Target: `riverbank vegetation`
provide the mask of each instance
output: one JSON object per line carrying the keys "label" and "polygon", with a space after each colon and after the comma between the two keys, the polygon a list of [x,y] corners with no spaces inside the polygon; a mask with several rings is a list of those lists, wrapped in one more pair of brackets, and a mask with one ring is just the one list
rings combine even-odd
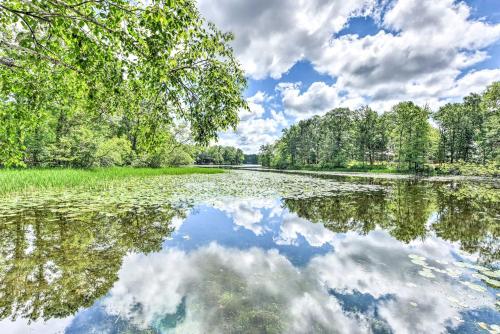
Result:
{"label": "riverbank vegetation", "polygon": [[366,106],[354,111],[347,108],[337,108],[323,115],[304,120],[284,130],[281,138],[273,144],[261,146],[259,160],[263,166],[276,168],[332,169],[359,171],[363,170],[385,172],[425,171],[430,173],[459,174],[500,175],[500,81],[489,86],[482,95],[470,94],[460,103],[447,103],[436,112],[408,101],[397,104],[389,112],[379,113]]}
{"label": "riverbank vegetation", "polygon": [[87,189],[95,189],[105,187],[111,183],[121,179],[136,177],[148,177],[164,175],[207,174],[215,174],[224,172],[221,169],[209,168],[186,167],[168,168],[131,168],[124,167],[120,168],[114,167],[115,168],[81,169],[34,169],[12,170],[0,170],[0,195],[4,195],[8,193],[23,192],[59,188],[83,187]]}
{"label": "riverbank vegetation", "polygon": [[196,157],[196,164],[205,164],[228,165],[238,165],[244,163],[245,155],[241,149],[229,146],[212,146],[205,149],[200,149]]}
{"label": "riverbank vegetation", "polygon": [[75,1],[71,0],[37,1],[4,0],[0,7],[0,167],[64,167],[79,168],[121,166],[156,167],[191,163],[196,154],[193,150],[193,144],[205,145],[216,139],[219,131],[236,127],[238,120],[238,111],[248,108],[242,94],[247,81],[229,45],[233,35],[222,32],[202,18],[192,0],[142,2],[124,0],[106,1]]}

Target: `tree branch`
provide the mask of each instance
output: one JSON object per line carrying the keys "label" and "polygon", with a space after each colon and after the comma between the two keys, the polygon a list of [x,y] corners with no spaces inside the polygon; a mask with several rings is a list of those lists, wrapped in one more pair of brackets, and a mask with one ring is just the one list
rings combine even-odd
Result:
{"label": "tree branch", "polygon": [[61,65],[69,69],[76,71],[76,72],[81,73],[81,71],[75,67],[60,60],[41,53],[35,50],[30,49],[19,46],[2,40],[0,40],[0,45],[4,45],[11,49],[25,53],[30,54],[35,56],[49,61],[55,65]]}
{"label": "tree branch", "polygon": [[0,65],[2,65],[9,68],[21,68],[20,66],[16,65],[14,59],[10,58],[2,57],[0,57]]}

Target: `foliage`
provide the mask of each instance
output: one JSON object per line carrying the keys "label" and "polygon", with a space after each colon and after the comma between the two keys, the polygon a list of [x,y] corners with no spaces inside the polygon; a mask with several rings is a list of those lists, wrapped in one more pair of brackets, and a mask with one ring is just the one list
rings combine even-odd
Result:
{"label": "foliage", "polygon": [[499,253],[498,240],[500,233],[496,217],[499,213],[498,202],[500,198],[498,190],[488,184],[468,183],[435,183],[415,183],[411,181],[400,181],[390,186],[391,191],[387,193],[383,191],[353,192],[340,196],[322,197],[314,197],[307,199],[284,199],[285,206],[299,216],[315,223],[321,223],[326,227],[336,233],[344,233],[354,231],[364,235],[379,228],[386,230],[398,240],[408,243],[434,233],[445,240],[459,241],[462,249],[471,253],[479,252],[482,261],[489,263],[497,261]]}
{"label": "foliage", "polygon": [[99,144],[96,151],[96,155],[100,166],[121,166],[125,165],[130,156],[132,152],[131,148],[131,144],[126,138],[122,137],[113,137]]}
{"label": "foliage", "polygon": [[483,125],[480,129],[478,136],[478,145],[480,148],[483,164],[488,160],[494,160],[499,164],[500,154],[500,82],[495,82],[486,89],[481,102],[481,109],[484,114]]}
{"label": "foliage", "polygon": [[356,145],[358,156],[364,164],[367,158],[371,166],[373,165],[375,160],[382,160],[388,144],[387,125],[387,117],[381,117],[374,111],[368,107],[364,107],[358,111],[356,126]]}
{"label": "foliage", "polygon": [[404,162],[408,164],[408,169],[417,169],[418,166],[423,164],[426,160],[429,147],[429,138],[430,126],[428,121],[429,115],[429,111],[418,106],[411,102],[402,102],[393,107],[393,127],[392,132],[394,154],[399,166]]}
{"label": "foliage", "polygon": [[[384,172],[405,171],[433,171],[434,167],[438,173],[452,172],[459,166],[457,174],[468,175],[476,173],[480,175],[498,175],[500,154],[500,81],[490,85],[482,95],[472,94],[464,98],[462,103],[446,104],[433,115],[427,107],[421,107],[409,101],[398,103],[389,112],[378,113],[366,106],[354,111],[344,108],[337,108],[324,115],[301,121],[284,130],[281,138],[274,143],[261,146],[258,159],[260,164],[267,167],[324,170],[336,170],[357,171],[372,170]],[[434,165],[458,161],[465,162],[450,169],[447,165]],[[437,123],[437,128],[431,124],[431,117]],[[486,167],[475,166],[479,163]]]}
{"label": "foliage", "polygon": [[0,296],[0,319],[21,317],[31,321],[41,319],[62,318],[73,314],[83,307],[89,307],[100,297],[104,296],[118,279],[118,271],[126,254],[130,252],[147,252],[159,251],[164,240],[173,230],[170,221],[175,217],[183,217],[183,211],[164,204],[159,211],[157,207],[131,207],[127,209],[104,203],[102,206],[82,210],[80,206],[76,214],[65,206],[31,208],[11,216],[10,218],[0,217]]}
{"label": "foliage", "polygon": [[495,177],[500,176],[500,164],[496,161],[490,161],[489,163],[485,164],[468,163],[464,162],[448,163],[443,163],[435,166],[435,172],[438,174],[452,175],[475,176],[486,176]]}
{"label": "foliage", "polygon": [[464,103],[450,103],[440,108],[438,112],[433,116],[438,124],[440,131],[439,160],[453,163],[459,160],[466,162],[481,160],[477,155],[475,142],[479,142],[484,135],[481,134],[482,124],[486,119],[485,114],[480,106],[481,98],[478,94],[471,94],[464,99]]}
{"label": "foliage", "polygon": [[[223,33],[200,17],[193,0],[161,0],[150,2],[119,0],[107,1],[45,0],[4,0],[0,5],[0,166],[33,166],[54,165],[86,167],[101,161],[100,157],[90,154],[100,142],[115,138],[127,138],[135,155],[149,159],[153,165],[169,159],[157,155],[169,152],[175,125],[180,121],[185,122],[194,141],[204,145],[217,138],[217,132],[236,126],[238,110],[247,107],[241,93],[247,82],[229,44],[233,35]],[[76,144],[78,136],[86,140],[83,148]],[[121,161],[115,157],[104,160],[104,164]],[[176,157],[185,155],[181,161],[186,161],[185,154],[175,152]]]}
{"label": "foliage", "polygon": [[215,164],[219,165],[223,164],[228,165],[238,165],[243,163],[245,157],[243,152],[241,149],[229,146],[212,146],[205,149],[201,149],[196,156],[196,164]]}
{"label": "foliage", "polygon": [[258,162],[258,155],[256,154],[245,154],[243,163],[246,164],[257,164]]}

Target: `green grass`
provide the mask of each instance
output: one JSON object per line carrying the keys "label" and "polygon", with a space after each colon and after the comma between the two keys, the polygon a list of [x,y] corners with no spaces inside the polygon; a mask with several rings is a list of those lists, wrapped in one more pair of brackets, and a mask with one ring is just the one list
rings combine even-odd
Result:
{"label": "green grass", "polygon": [[117,180],[122,180],[131,177],[148,177],[164,175],[207,174],[213,174],[222,173],[225,171],[213,168],[183,167],[161,168],[156,169],[148,168],[115,167],[113,168],[103,168],[86,170],[80,169],[36,169],[14,170],[0,170],[0,195],[38,190],[58,188],[84,187],[88,189],[97,189]]}

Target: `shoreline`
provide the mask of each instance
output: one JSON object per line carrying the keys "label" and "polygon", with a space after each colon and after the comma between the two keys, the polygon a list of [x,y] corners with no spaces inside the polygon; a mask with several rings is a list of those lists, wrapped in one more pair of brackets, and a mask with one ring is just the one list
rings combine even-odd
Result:
{"label": "shoreline", "polygon": [[342,177],[353,177],[379,179],[398,180],[416,180],[436,182],[464,181],[485,182],[496,182],[500,183],[500,177],[486,176],[447,175],[434,175],[428,176],[405,173],[383,173],[336,171],[319,171],[295,169],[280,169],[270,168],[254,165],[198,165],[199,167],[208,168],[217,168],[235,170],[240,170],[262,172],[289,173],[292,174],[333,176]]}

